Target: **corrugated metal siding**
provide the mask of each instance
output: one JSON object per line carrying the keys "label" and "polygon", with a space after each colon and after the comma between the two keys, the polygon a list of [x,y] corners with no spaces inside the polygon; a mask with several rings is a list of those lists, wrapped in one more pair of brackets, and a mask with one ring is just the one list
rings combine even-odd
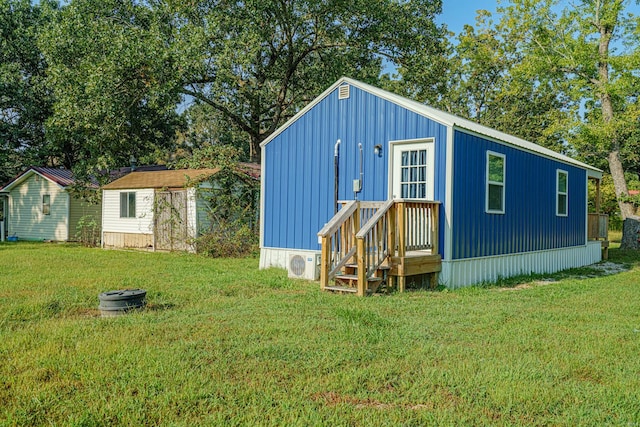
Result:
{"label": "corrugated metal siding", "polygon": [[[341,139],[339,164],[340,174],[339,200],[350,200],[354,199],[353,180],[359,178],[359,161],[358,142],[363,144],[363,187],[357,198],[361,200],[386,200],[388,195],[388,169],[389,141],[433,137],[435,141],[436,162],[435,175],[435,200],[444,201],[445,191],[444,163],[447,127],[352,86],[350,98],[340,101],[335,90],[265,146],[264,167],[264,238],[263,247],[318,250],[317,233],[333,215],[334,173],[334,145],[337,139]],[[382,157],[375,156],[374,147],[377,143],[383,146]]]}
{"label": "corrugated metal siding", "polygon": [[[68,239],[68,195],[61,187],[35,173],[10,191],[9,214],[9,225],[8,233],[17,235],[19,239],[32,240],[51,240],[64,241]],[[45,193],[50,195],[50,214],[45,216],[42,212],[42,197]]]}
{"label": "corrugated metal siding", "polygon": [[536,273],[545,274],[567,269],[579,267],[595,263],[601,261],[601,242],[589,242],[588,245],[510,255],[460,260],[451,262],[443,261],[441,274],[439,276],[440,283],[450,288],[456,288],[484,282],[494,282],[500,278]]}
{"label": "corrugated metal siding", "polygon": [[[459,259],[543,250],[581,245],[585,244],[586,210],[586,174],[585,170],[525,152],[456,130],[454,138],[453,215],[453,259]],[[506,158],[505,185],[505,214],[485,214],[486,154],[488,150],[504,154]],[[566,170],[569,174],[569,214],[566,218],[556,216],[556,169]]]}

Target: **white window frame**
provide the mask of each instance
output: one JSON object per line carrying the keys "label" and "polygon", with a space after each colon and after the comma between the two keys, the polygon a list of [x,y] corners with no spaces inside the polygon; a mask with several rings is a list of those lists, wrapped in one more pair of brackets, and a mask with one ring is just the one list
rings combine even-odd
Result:
{"label": "white window frame", "polygon": [[398,199],[401,193],[399,185],[401,173],[401,169],[399,165],[399,160],[397,151],[404,149],[427,150],[427,164],[426,175],[427,179],[426,196],[423,200],[433,200],[435,196],[435,138],[417,138],[419,139],[401,140],[395,140],[389,141],[389,160],[388,165],[389,169],[388,180],[388,194],[389,198]]}
{"label": "white window frame", "polygon": [[[492,214],[504,214],[505,212],[506,198],[505,200],[506,177],[506,157],[504,154],[491,151],[486,151],[486,161],[485,194],[485,213]],[[498,157],[502,158],[503,162],[503,182],[490,181],[490,157]],[[491,185],[496,186],[501,186],[502,191],[501,194],[501,199],[502,201],[500,210],[490,209],[489,206],[489,190]]]}
{"label": "white window frame", "polygon": [[[568,209],[569,179],[569,175],[568,171],[560,169],[556,169],[556,192],[555,196],[556,202],[556,216],[564,217],[568,217]],[[566,188],[564,192],[560,192],[560,177],[563,173],[566,178]],[[564,213],[561,213],[560,210],[561,205],[559,199],[561,195],[564,196]]]}
{"label": "white window frame", "polygon": [[[136,218],[136,208],[137,200],[136,192],[130,192],[124,191],[126,192],[120,192],[120,218]],[[126,207],[127,215],[123,215],[123,197],[126,193],[127,206]],[[131,215],[130,200],[131,194],[133,194],[134,203],[133,204],[133,215]]]}

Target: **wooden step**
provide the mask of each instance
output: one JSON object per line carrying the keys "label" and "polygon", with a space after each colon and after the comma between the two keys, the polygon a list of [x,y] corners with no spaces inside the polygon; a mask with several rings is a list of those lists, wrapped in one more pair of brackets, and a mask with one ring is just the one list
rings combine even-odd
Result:
{"label": "wooden step", "polygon": [[[358,265],[355,263],[349,263],[344,265],[346,266],[344,267],[350,268],[357,269]],[[386,265],[382,265],[378,267],[378,270],[390,270],[391,268],[390,266]]]}
{"label": "wooden step", "polygon": [[[335,280],[352,281],[358,282],[358,275],[356,274],[340,274],[335,276]],[[370,282],[382,281],[382,278],[378,277],[371,277],[367,279]]]}
{"label": "wooden step", "polygon": [[357,288],[345,286],[338,286],[332,285],[334,286],[326,286],[324,289],[328,291],[340,292],[353,293],[357,293]]}
{"label": "wooden step", "polygon": [[[357,288],[353,287],[332,285],[333,286],[328,286],[323,289],[326,291],[337,292],[346,293],[350,293],[354,294],[357,293]],[[371,289],[367,289],[366,292],[367,296],[375,292],[371,290]]]}

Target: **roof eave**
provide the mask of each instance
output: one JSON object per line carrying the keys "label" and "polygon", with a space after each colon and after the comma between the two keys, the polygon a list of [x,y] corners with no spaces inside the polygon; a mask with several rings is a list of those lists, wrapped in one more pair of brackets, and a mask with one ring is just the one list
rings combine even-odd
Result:
{"label": "roof eave", "polygon": [[28,170],[24,172],[4,187],[0,189],[1,192],[10,192],[12,189],[21,184],[25,181],[31,176],[35,174],[43,178],[56,185],[61,189],[66,189],[66,187],[52,180],[48,177],[42,174],[33,168],[29,168]]}
{"label": "roof eave", "polygon": [[577,166],[597,173],[602,171],[594,167],[531,142],[460,117],[439,110],[432,107],[387,91],[347,77],[342,77],[290,119],[282,126],[261,143],[261,147],[265,146],[305,114],[328,96],[339,86],[346,83],[407,109],[419,115],[439,123],[450,128],[473,132],[485,138],[491,138],[503,144],[509,145],[536,154]]}

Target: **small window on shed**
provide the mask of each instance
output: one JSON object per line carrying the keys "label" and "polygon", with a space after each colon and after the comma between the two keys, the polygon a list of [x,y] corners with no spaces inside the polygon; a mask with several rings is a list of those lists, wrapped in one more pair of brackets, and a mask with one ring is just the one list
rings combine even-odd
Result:
{"label": "small window on shed", "polygon": [[505,212],[505,155],[491,152],[487,151],[486,183],[486,213],[499,213],[501,214]]}
{"label": "small window on shed", "polygon": [[561,170],[557,170],[556,212],[556,216],[568,216],[568,172]]}
{"label": "small window on shed", "polygon": [[42,211],[43,215],[50,215],[50,195],[48,194],[46,194],[42,196]]}
{"label": "small window on shed", "polygon": [[121,192],[120,195],[120,218],[135,218],[136,214],[136,192]]}

